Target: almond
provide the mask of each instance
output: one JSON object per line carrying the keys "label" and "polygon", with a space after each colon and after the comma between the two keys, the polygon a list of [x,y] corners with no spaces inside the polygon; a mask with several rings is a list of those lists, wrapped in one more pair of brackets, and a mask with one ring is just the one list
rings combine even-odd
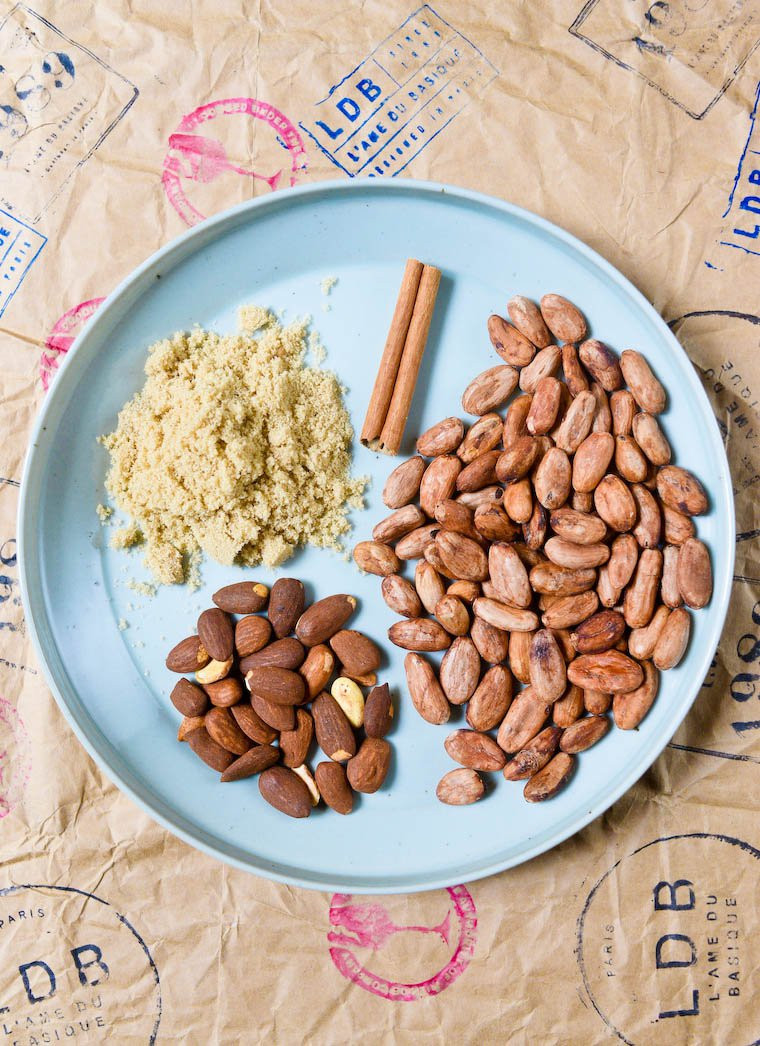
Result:
{"label": "almond", "polygon": [[539,564],[532,568],[529,575],[531,584],[535,592],[556,595],[575,595],[588,590],[592,588],[596,579],[596,571],[591,568],[569,569],[548,562]]}
{"label": "almond", "polygon": [[190,748],[210,767],[218,772],[224,772],[235,760],[235,755],[218,744],[209,734],[204,727],[193,731],[187,736],[187,742]]}
{"label": "almond", "polygon": [[451,455],[443,455],[434,459],[427,467],[421,481],[419,497],[421,507],[428,517],[434,517],[435,506],[438,502],[451,497],[455,490],[457,477],[462,467],[462,463],[458,457]]}
{"label": "almond", "polygon": [[373,687],[366,700],[364,712],[364,725],[366,736],[379,738],[385,736],[390,730],[393,724],[394,710],[388,683]]}
{"label": "almond", "polygon": [[659,504],[650,491],[642,484],[636,483],[630,489],[636,503],[638,514],[638,521],[632,532],[638,543],[643,548],[653,548],[659,545],[661,539],[662,521]]}
{"label": "almond", "polygon": [[605,392],[612,392],[620,389],[624,386],[623,376],[617,356],[608,346],[596,339],[590,339],[579,345],[579,356],[585,367]]}
{"label": "almond", "polygon": [[390,575],[383,578],[381,588],[382,596],[388,607],[396,613],[408,618],[419,617],[423,612],[423,607],[415,588],[408,580],[398,575]]}
{"label": "almond", "polygon": [[630,531],[636,523],[637,515],[636,503],[631,492],[624,482],[617,476],[608,473],[599,483],[594,493],[594,505],[599,516],[614,530],[620,532]]}
{"label": "almond", "polygon": [[418,493],[421,481],[426,465],[422,457],[415,456],[402,463],[391,472],[383,488],[382,498],[385,505],[393,510],[408,504],[414,500]]}
{"label": "almond", "polygon": [[537,468],[534,478],[535,493],[540,504],[550,511],[559,507],[567,501],[571,488],[572,467],[566,452],[558,447],[554,447],[545,454]]}
{"label": "almond", "polygon": [[536,614],[529,610],[509,606],[493,599],[481,597],[474,601],[473,610],[476,616],[482,619],[495,628],[505,631],[534,631],[538,626],[538,619]]}
{"label": "almond", "polygon": [[633,422],[637,409],[633,395],[627,390],[619,390],[612,393],[609,398],[609,402],[612,421],[612,431],[614,436],[631,436]]}
{"label": "almond", "polygon": [[271,636],[271,624],[267,618],[254,615],[241,617],[235,626],[234,637],[235,648],[239,657],[243,658],[262,649],[269,643]]}
{"label": "almond", "polygon": [[417,651],[434,651],[447,649],[451,643],[451,637],[438,622],[423,618],[396,622],[388,631],[388,636],[393,644],[408,650]]}
{"label": "almond", "polygon": [[451,417],[442,420],[425,431],[417,440],[416,448],[418,453],[426,457],[433,457],[454,452],[461,442],[464,436],[464,424],[459,418]]}
{"label": "almond", "polygon": [[391,515],[382,520],[373,528],[372,535],[374,541],[382,543],[392,543],[426,523],[426,518],[421,509],[414,505],[408,505],[394,511]]}
{"label": "almond", "polygon": [[704,543],[694,538],[689,538],[681,545],[676,568],[678,588],[685,604],[693,608],[702,608],[709,603],[712,593],[712,575],[709,551]]}
{"label": "almond", "polygon": [[353,794],[347,780],[345,768],[340,764],[333,761],[318,763],[315,772],[315,780],[324,801],[330,808],[343,815],[349,814],[353,807]]}
{"label": "almond", "polygon": [[[265,724],[272,727],[277,731],[285,731],[295,729],[295,706],[278,704],[267,699],[262,696],[252,693],[250,698],[252,709]],[[242,706],[234,706],[235,710]]]}
{"label": "almond", "polygon": [[632,629],[628,636],[628,652],[640,662],[651,658],[660,635],[669,615],[669,608],[660,606],[654,613],[651,619],[646,626]]}
{"label": "almond", "polygon": [[285,637],[269,644],[264,648],[241,659],[239,665],[240,672],[245,677],[252,669],[262,667],[276,667],[294,671],[300,668],[304,662],[306,655],[306,651],[302,643],[293,637]]}
{"label": "almond", "polygon": [[243,581],[226,586],[214,593],[211,600],[222,610],[231,614],[253,614],[263,609],[266,605],[269,594],[269,590],[266,585],[257,582]]}
{"label": "almond", "polygon": [[291,769],[304,782],[310,794],[312,806],[315,807],[319,804],[321,797],[320,792],[310,768],[305,763]]}
{"label": "almond", "polygon": [[676,466],[668,465],[661,468],[657,475],[657,490],[660,497],[666,506],[689,516],[699,515],[705,513],[708,507],[707,497],[701,483],[691,472]]}
{"label": "almond", "polygon": [[175,685],[170,695],[170,699],[175,708],[185,717],[195,717],[203,715],[208,708],[209,702],[207,695],[202,688],[182,677]]}
{"label": "almond", "polygon": [[542,614],[542,622],[545,627],[553,629],[569,628],[579,624],[589,618],[597,609],[599,602],[597,594],[593,591],[588,591],[577,595],[554,597],[556,601]]}
{"label": "almond", "polygon": [[587,326],[584,316],[574,304],[559,294],[549,293],[542,296],[540,303],[541,314],[548,328],[559,341],[576,342],[580,341],[586,336]]}
{"label": "almond", "polygon": [[659,675],[658,671],[651,661],[645,661],[642,666],[643,672],[643,681],[636,689],[626,693],[615,693],[613,700],[613,714],[616,725],[621,729],[628,730],[637,728],[651,707],[657,694],[659,683]]}
{"label": "almond", "polygon": [[388,742],[383,739],[367,737],[362,743],[357,753],[348,763],[346,770],[349,783],[354,790],[367,794],[371,794],[377,791],[382,785],[387,775],[390,766],[391,748]]}
{"label": "almond", "polygon": [[516,367],[524,367],[532,360],[536,350],[533,344],[518,330],[501,317],[494,314],[489,317],[488,324],[488,331],[491,342],[496,351],[506,363]]}
{"label": "almond", "polygon": [[283,638],[291,633],[303,611],[305,602],[305,593],[303,584],[300,580],[285,577],[277,580],[272,587],[268,607],[268,617],[277,639]]}
{"label": "almond", "polygon": [[212,659],[203,646],[198,636],[194,635],[183,640],[171,649],[166,658],[166,667],[171,671],[179,673],[187,673],[194,672],[205,667]]}
{"label": "almond", "polygon": [[467,387],[462,397],[462,406],[465,412],[475,415],[482,415],[492,412],[509,398],[516,387],[518,382],[518,372],[514,367],[507,365],[498,365],[483,372],[474,378]]}
{"label": "almond", "polygon": [[559,699],[565,691],[567,682],[565,661],[553,633],[547,629],[542,629],[533,634],[529,654],[529,662],[530,684],[535,696],[550,705]]}
{"label": "almond", "polygon": [[239,728],[229,709],[225,708],[215,707],[206,712],[204,724],[206,730],[211,738],[224,749],[237,755],[241,755],[248,751],[251,746],[252,742]]}
{"label": "almond", "polygon": [[681,606],[683,602],[677,578],[677,569],[679,554],[678,546],[666,545],[663,550],[663,570],[661,582],[661,597],[664,604],[670,608],[676,608]]}
{"label": "almond", "polygon": [[247,686],[251,693],[256,695],[276,704],[287,705],[298,705],[308,698],[304,678],[297,672],[275,666],[259,666],[249,671],[246,676]]}
{"label": "almond", "polygon": [[464,704],[473,694],[478,684],[480,676],[480,656],[472,640],[468,637],[457,637],[444,655],[441,663],[439,675],[441,686],[450,703],[456,705]]}
{"label": "almond", "polygon": [[457,490],[461,492],[474,492],[482,489],[496,482],[496,464],[502,454],[500,450],[491,450],[481,454],[468,464],[459,474],[457,478]]}
{"label": "almond", "polygon": [[615,694],[632,691],[641,685],[643,678],[642,668],[636,661],[616,650],[609,650],[601,653],[584,655],[577,658],[569,664],[567,672],[569,681],[584,689],[593,689]]}
{"label": "almond", "polygon": [[282,766],[272,766],[261,773],[259,777],[259,789],[262,796],[271,806],[283,813],[294,818],[304,818],[310,815],[312,808],[312,797],[307,786],[292,769]]}
{"label": "almond", "polygon": [[561,537],[553,537],[545,542],[544,549],[545,553],[551,562],[563,567],[578,569],[600,566],[608,561],[610,554],[609,548],[603,544],[592,544],[582,545],[566,540]]}
{"label": "almond", "polygon": [[397,573],[401,567],[401,563],[398,557],[391,547],[381,542],[375,541],[365,541],[357,543],[353,551],[353,558],[359,568],[367,573],[382,576],[387,576]]}
{"label": "almond", "polygon": [[513,700],[499,728],[497,738],[498,745],[506,752],[511,754],[519,751],[535,737],[544,725],[550,713],[551,705],[537,696],[528,685]]}
{"label": "almond", "polygon": [[662,503],[662,507],[664,540],[668,543],[679,547],[687,540],[696,535],[696,528],[692,519],[688,516]]}
{"label": "almond", "polygon": [[575,769],[575,760],[573,756],[567,753],[559,752],[539,771],[527,781],[523,791],[524,798],[529,802],[540,802],[554,797],[567,785]]}
{"label": "almond", "polygon": [[295,726],[293,730],[281,731],[279,743],[284,765],[294,769],[304,763],[307,757],[314,733],[314,722],[309,712],[302,708],[296,708],[295,713]]}
{"label": "almond", "polygon": [[639,559],[633,581],[626,590],[623,605],[623,611],[626,622],[630,628],[639,628],[647,625],[653,615],[662,573],[662,553],[656,549],[644,549]]}
{"label": "almond", "polygon": [[232,621],[228,614],[216,607],[202,612],[197,623],[197,630],[201,643],[212,659],[222,662],[232,657],[234,650],[234,630]]}
{"label": "almond", "polygon": [[472,426],[457,451],[457,455],[464,465],[469,464],[481,455],[495,448],[502,438],[503,426],[501,417],[496,413],[489,413],[479,418]]}
{"label": "almond", "polygon": [[440,781],[436,789],[436,796],[442,802],[448,805],[468,805],[474,803],[483,796],[485,789],[483,782],[476,771],[465,768],[458,768],[447,773]]}
{"label": "almond", "polygon": [[465,605],[462,601],[455,596],[445,594],[438,602],[434,610],[435,616],[443,627],[452,635],[461,637],[468,633],[470,626],[470,617]]}
{"label": "almond", "polygon": [[550,345],[540,350],[529,365],[522,367],[519,380],[519,386],[523,392],[530,393],[534,392],[542,378],[555,374],[559,367],[561,360],[561,351],[558,345]]}
{"label": "almond", "polygon": [[523,780],[534,775],[546,765],[556,752],[562,731],[556,726],[549,726],[544,729],[513,757],[504,767],[503,774],[506,780],[510,781]]}
{"label": "almond", "polygon": [[571,395],[574,397],[589,389],[588,379],[579,360],[576,346],[566,342],[561,349],[563,370],[566,383]]}
{"label": "almond", "polygon": [[451,708],[431,665],[416,653],[408,653],[404,662],[409,694],[416,709],[423,719],[435,725],[445,723],[450,717]]}
{"label": "almond", "polygon": [[533,345],[540,349],[552,343],[552,335],[537,304],[526,297],[518,295],[511,298],[507,305],[508,314],[513,324]]}
{"label": "almond", "polygon": [[550,518],[550,525],[557,535],[565,541],[580,545],[593,545],[603,541],[607,532],[606,524],[598,517],[589,513],[581,512],[566,506],[557,509],[552,512]]}
{"label": "almond", "polygon": [[325,642],[340,629],[352,615],[357,605],[356,600],[352,595],[338,594],[327,597],[311,605],[301,616],[296,624],[295,631],[298,638],[305,646],[310,647]]}
{"label": "almond", "polygon": [[644,357],[639,353],[633,350],[625,350],[621,353],[620,365],[624,378],[640,408],[651,414],[661,413],[666,407],[666,393],[660,382],[656,379]]}
{"label": "almond", "polygon": [[178,729],[177,738],[178,742],[184,742],[193,731],[204,728],[204,715],[190,717],[184,716]]}
{"label": "almond", "polygon": [[364,721],[365,705],[363,694],[354,680],[342,676],[336,679],[331,688],[331,694],[342,710],[353,727],[358,728],[362,726]]}
{"label": "almond", "polygon": [[206,684],[204,688],[213,706],[229,708],[237,704],[243,697],[243,687],[241,682],[237,677],[228,677],[213,683]]}
{"label": "almond", "polygon": [[323,644],[319,644],[310,648],[305,660],[298,670],[306,683],[309,698],[313,700],[325,687],[333,673],[335,665],[335,659],[331,650]]}
{"label": "almond", "polygon": [[504,752],[491,737],[486,734],[474,730],[460,729],[448,735],[444,742],[445,750],[453,760],[468,768],[483,771],[499,771],[505,766],[506,756]]}
{"label": "almond", "polygon": [[423,556],[425,548],[434,541],[435,536],[440,529],[438,522],[422,526],[411,532],[398,541],[395,551],[400,560],[408,560],[417,559]]}
{"label": "almond", "polygon": [[474,617],[470,630],[470,635],[483,660],[491,664],[498,664],[504,661],[507,657],[509,638],[509,633],[493,626],[481,618]]}
{"label": "almond", "polygon": [[512,700],[513,688],[513,680],[510,671],[502,665],[493,665],[484,675],[474,692],[467,705],[466,718],[468,723],[474,730],[485,731],[496,728],[502,721]]}
{"label": "almond", "polygon": [[594,432],[587,436],[580,445],[575,453],[572,474],[572,485],[575,490],[581,492],[591,492],[595,490],[607,470],[614,453],[615,445],[614,437],[610,433],[602,432]]}
{"label": "almond", "polygon": [[557,727],[564,728],[568,727],[580,717],[584,710],[584,691],[580,688],[571,683],[562,697],[554,703],[552,710],[552,718]]}
{"label": "almond", "polygon": [[614,647],[624,634],[626,626],[624,616],[615,610],[605,609],[584,621],[572,635],[572,640],[576,650],[581,654],[599,653]]}
{"label": "almond", "polygon": [[349,720],[336,700],[329,693],[323,692],[312,703],[312,715],[318,744],[329,758],[339,762],[345,762],[356,753],[356,739]]}
{"label": "almond", "polygon": [[268,725],[248,703],[239,703],[231,708],[231,712],[237,724],[245,735],[260,745],[270,744],[277,736],[277,730]]}
{"label": "almond", "polygon": [[373,672],[379,667],[381,660],[381,653],[376,644],[361,632],[354,630],[341,630],[330,639],[330,645],[349,676],[364,675]]}
{"label": "almond", "polygon": [[668,465],[671,459],[671,449],[669,443],[664,435],[656,418],[650,414],[642,412],[635,415],[633,419],[633,434],[639,446],[650,462],[657,466]]}
{"label": "almond", "polygon": [[572,401],[559,427],[554,435],[556,446],[567,453],[575,453],[591,432],[597,404],[594,395],[591,391],[581,391]]}
{"label": "almond", "polygon": [[203,668],[196,671],[195,676],[197,682],[205,686],[205,685],[216,682],[226,677],[231,669],[233,664],[233,656],[224,661],[210,660]]}
{"label": "almond", "polygon": [[488,562],[485,553],[480,545],[471,539],[455,532],[439,531],[435,539],[436,546],[443,562],[454,578],[462,580],[480,581],[488,576]]}
{"label": "almond", "polygon": [[221,776],[221,781],[226,783],[247,778],[264,771],[278,762],[280,754],[278,749],[269,745],[256,745],[240,756],[228,766]]}

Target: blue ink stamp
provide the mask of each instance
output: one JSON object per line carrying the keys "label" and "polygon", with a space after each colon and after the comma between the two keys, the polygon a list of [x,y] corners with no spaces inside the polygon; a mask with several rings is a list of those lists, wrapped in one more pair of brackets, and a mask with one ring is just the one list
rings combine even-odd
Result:
{"label": "blue ink stamp", "polygon": [[367,57],[331,89],[325,98],[315,104],[312,118],[299,125],[329,160],[351,177],[362,175],[379,177],[399,174],[499,74],[477,47],[425,3]]}
{"label": "blue ink stamp", "polygon": [[618,0],[588,0],[569,29],[570,33],[621,68],[637,75],[677,107],[696,120],[701,120],[721,98],[759,44],[760,36],[754,5],[735,0]]}
{"label": "blue ink stamp", "polygon": [[0,22],[0,206],[25,222],[36,224],[76,171],[81,167],[126,114],[139,94],[137,88],[88,49],[64,34],[53,24],[22,3],[17,3]]}
{"label": "blue ink stamp", "polygon": [[760,129],[757,125],[758,104],[760,100],[760,82],[757,89],[753,108],[750,117],[749,132],[739,162],[733,186],[729,195],[728,204],[722,217],[727,220],[719,243],[751,255],[760,255]]}
{"label": "blue ink stamp", "polygon": [[0,209],[0,317],[2,315],[47,241],[44,235],[23,222],[18,218]]}

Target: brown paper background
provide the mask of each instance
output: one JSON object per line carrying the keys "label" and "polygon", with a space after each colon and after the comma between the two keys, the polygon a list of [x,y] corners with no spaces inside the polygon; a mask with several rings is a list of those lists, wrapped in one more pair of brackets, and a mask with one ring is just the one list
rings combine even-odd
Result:
{"label": "brown paper background", "polygon": [[[72,144],[70,176],[51,205],[46,179],[0,157],[0,207],[28,214],[48,241],[0,319],[0,626],[0,863],[0,890],[35,883],[87,892],[111,905],[58,889],[20,890],[0,896],[0,1015],[7,1042],[150,1042],[158,1012],[158,987],[145,951],[114,910],[140,933],[161,982],[158,1040],[193,1043],[490,1042],[589,1043],[619,1038],[634,1043],[750,1043],[760,1035],[753,995],[758,991],[757,808],[760,718],[754,644],[760,635],[758,532],[760,265],[753,240],[732,230],[752,230],[754,214],[740,203],[753,193],[751,119],[760,73],[758,0],[672,0],[668,5],[619,0],[577,3],[519,4],[434,0],[435,11],[476,46],[497,74],[463,88],[468,104],[403,172],[489,192],[535,211],[581,237],[632,279],[670,323],[702,375],[726,437],[737,496],[737,576],[728,620],[713,669],[688,718],[650,772],[604,816],[551,854],[468,888],[478,915],[471,961],[444,990],[406,1002],[388,1000],[343,977],[329,957],[329,896],[278,886],[229,869],[182,844],[147,818],[107,781],[79,746],[42,681],[25,635],[13,552],[18,486],[30,426],[44,396],[38,370],[44,343],[59,316],[82,302],[106,295],[134,266],[185,229],[160,182],[169,139],[186,113],[220,98],[255,98],[272,104],[294,123],[314,121],[316,103],[415,11],[414,3],[199,0],[194,5],[40,0],[33,8],[59,32],[87,48],[116,73],[96,75],[85,108],[102,131],[130,82],[140,95],[88,158]],[[446,891],[404,898],[358,900],[395,925],[428,927],[381,935],[377,948],[353,949],[370,972],[391,982],[426,982],[450,960],[452,947],[434,928],[455,915]],[[250,195],[251,180],[226,175],[192,190],[209,215]],[[41,959],[58,976],[55,996],[30,1003],[19,967]],[[255,125],[236,139],[237,164],[268,163],[269,130]],[[344,176],[305,136],[307,169],[297,174],[300,183]],[[657,883],[684,880],[674,900],[692,907],[656,909]],[[34,995],[45,994],[48,976],[40,965],[26,971]],[[660,961],[695,959],[689,966],[656,968],[656,943],[670,934]],[[70,951],[85,944],[101,949],[82,953],[84,984]],[[659,1018],[661,1012],[692,1008],[696,988],[699,1014]],[[22,22],[33,17],[2,2],[0,14]],[[11,73],[0,73],[0,105],[7,104]],[[0,29],[0,66],[12,69],[7,49]],[[732,205],[728,200],[748,144]]]}

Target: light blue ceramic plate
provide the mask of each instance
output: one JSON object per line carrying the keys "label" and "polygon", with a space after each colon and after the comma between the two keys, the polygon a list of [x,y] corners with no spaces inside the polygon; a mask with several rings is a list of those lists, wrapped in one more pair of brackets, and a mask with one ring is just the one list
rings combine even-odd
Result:
{"label": "light blue ceramic plate", "polygon": [[[495,199],[439,185],[399,180],[327,183],[273,194],[244,204],[200,225],[156,254],[118,287],[81,335],[60,371],[35,428],[23,482],[20,521],[22,583],[29,627],[53,693],[82,743],[120,788],[176,834],[216,857],[270,878],[314,888],[376,893],[421,890],[484,877],[546,851],[597,817],[647,770],[684,718],[707,671],[723,625],[733,565],[734,521],[729,472],[715,421],[695,371],[665,324],[632,285],[588,247],[537,217]],[[450,726],[435,728],[418,719],[405,693],[402,652],[388,646],[389,661],[382,675],[399,695],[393,770],[382,792],[362,799],[350,817],[320,811],[305,821],[290,821],[263,803],[255,780],[224,786],[175,736],[179,717],[167,698],[174,681],[162,664],[168,647],[193,630],[198,613],[220,585],[252,575],[271,583],[279,571],[227,569],[208,563],[199,594],[171,587],[148,599],[125,587],[129,577],[147,578],[138,554],[112,553],[94,511],[103,494],[106,457],[95,438],[113,428],[119,408],[141,386],[147,345],[193,323],[228,332],[241,304],[253,302],[287,310],[286,317],[310,313],[328,351],[327,362],[348,386],[347,403],[359,430],[407,256],[435,262],[444,274],[404,450],[411,450],[414,436],[442,416],[460,413],[460,393],[475,374],[498,362],[487,338],[485,319],[517,292],[536,298],[551,289],[580,303],[596,336],[616,347],[641,349],[672,395],[664,424],[680,463],[695,470],[711,494],[711,512],[699,520],[699,533],[711,549],[716,585],[710,609],[696,614],[688,657],[664,678],[657,702],[637,733],[613,732],[581,758],[573,784],[555,800],[536,806],[524,803],[520,787],[494,775],[492,793],[473,808],[449,808],[435,800],[435,783],[452,766],[442,746]],[[358,595],[361,609],[352,624],[381,640],[394,619],[379,594],[379,582],[330,552],[308,549],[288,563],[285,572],[307,580],[315,598],[341,590]],[[355,539],[365,539],[384,511],[379,494],[395,460],[356,447],[355,471],[373,476],[368,508],[355,516]],[[319,289],[325,276],[339,277],[329,299]]]}

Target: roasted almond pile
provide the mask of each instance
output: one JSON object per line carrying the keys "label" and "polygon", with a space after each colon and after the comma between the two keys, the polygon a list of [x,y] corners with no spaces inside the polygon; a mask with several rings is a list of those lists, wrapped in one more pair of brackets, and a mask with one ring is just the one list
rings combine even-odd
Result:
{"label": "roasted almond pile", "polygon": [[[491,343],[505,362],[476,376],[463,393],[462,407],[479,418],[468,429],[458,417],[447,417],[419,437],[416,456],[400,464],[388,478],[382,497],[391,512],[353,552],[359,568],[381,576],[385,603],[404,618],[389,629],[390,641],[409,651],[405,663],[409,693],[420,715],[431,724],[446,723],[453,705],[466,705],[467,729],[456,730],[445,740],[446,751],[461,767],[443,776],[436,793],[444,803],[467,804],[484,795],[481,771],[502,771],[507,781],[525,780],[524,797],[533,803],[556,795],[572,777],[576,756],[605,736],[613,720],[620,729],[637,728],[656,698],[660,672],[678,665],[689,643],[690,609],[703,608],[711,599],[712,579],[708,549],[696,536],[693,518],[707,511],[707,495],[695,475],[671,463],[671,447],[656,417],[666,407],[666,393],[642,355],[630,349],[618,355],[589,333],[580,309],[558,294],[546,294],[539,305],[520,295],[508,303],[509,320],[493,314],[487,322]],[[438,673],[420,654],[445,650]],[[413,584],[400,573],[406,561],[416,561]],[[504,416],[498,412],[520,385]]]}
{"label": "roasted almond pile", "polygon": [[[281,578],[269,589],[261,583],[242,582],[222,588],[212,597],[216,607],[203,611],[197,622],[197,632],[172,648],[165,662],[170,671],[194,674],[194,681],[180,678],[171,693],[171,701],[183,717],[177,736],[227,782],[259,775],[259,788],[264,800],[291,817],[307,817],[322,797],[327,805],[343,815],[352,812],[354,792],[373,793],[382,785],[390,767],[391,749],[385,737],[392,725],[394,710],[387,684],[376,686],[381,654],[374,642],[360,632],[343,628],[357,607],[354,596],[335,594],[306,607],[303,583],[295,578]],[[328,760],[318,763],[313,774],[307,763],[314,736]],[[372,688],[366,700],[361,686]]]}

